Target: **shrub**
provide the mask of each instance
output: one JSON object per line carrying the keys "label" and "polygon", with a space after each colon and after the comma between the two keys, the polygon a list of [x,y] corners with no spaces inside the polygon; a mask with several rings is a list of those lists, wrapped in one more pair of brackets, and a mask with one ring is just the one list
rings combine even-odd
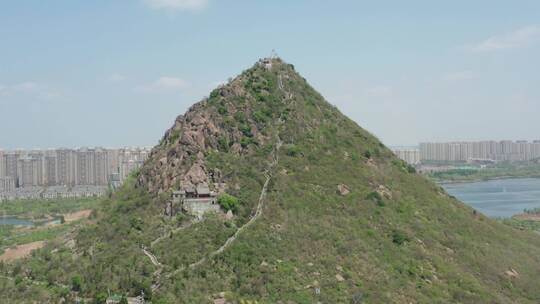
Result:
{"label": "shrub", "polygon": [[218,97],[220,93],[219,89],[214,89],[210,94],[210,99],[213,99]]}
{"label": "shrub", "polygon": [[371,191],[366,197],[367,200],[370,200],[375,202],[380,206],[384,206],[384,202],[382,197],[378,192],[374,191]]}
{"label": "shrub", "polygon": [[97,294],[94,300],[94,303],[97,304],[105,304],[107,300],[107,294],[103,292],[101,292]]}
{"label": "shrub", "polygon": [[368,150],[367,149],[364,153],[364,157],[368,159],[372,158],[370,157],[372,156],[370,151]]}
{"label": "shrub", "polygon": [[409,241],[409,239],[407,235],[403,232],[398,230],[394,230],[392,233],[392,242],[398,245],[401,245],[408,241]]}
{"label": "shrub", "polygon": [[247,137],[243,137],[240,141],[241,146],[244,148],[245,148],[251,144],[257,144],[257,143],[253,138]]}
{"label": "shrub", "polygon": [[239,200],[235,197],[226,193],[222,194],[218,197],[218,202],[221,207],[225,210],[227,211],[232,210],[233,212],[237,212]]}
{"label": "shrub", "polygon": [[286,146],[286,154],[289,156],[293,157],[299,155],[300,153],[301,152],[299,147],[293,144],[291,144]]}
{"label": "shrub", "polygon": [[259,123],[263,123],[266,122],[267,118],[268,118],[266,114],[264,112],[260,111],[255,111],[253,114],[255,121]]}
{"label": "shrub", "polygon": [[253,135],[251,131],[251,129],[248,125],[244,124],[243,124],[239,126],[240,131],[246,136],[249,137],[253,137]]}
{"label": "shrub", "polygon": [[218,113],[222,115],[227,114],[228,112],[227,108],[223,105],[219,105],[218,108]]}
{"label": "shrub", "polygon": [[81,277],[77,275],[77,276],[72,277],[71,284],[71,288],[72,290],[77,292],[81,291],[82,285],[82,281]]}
{"label": "shrub", "polygon": [[244,112],[239,111],[234,114],[234,119],[240,123],[244,123],[246,121],[246,117],[244,113]]}
{"label": "shrub", "polygon": [[222,136],[218,138],[218,142],[219,150],[224,152],[228,152],[229,148],[229,142],[228,138]]}

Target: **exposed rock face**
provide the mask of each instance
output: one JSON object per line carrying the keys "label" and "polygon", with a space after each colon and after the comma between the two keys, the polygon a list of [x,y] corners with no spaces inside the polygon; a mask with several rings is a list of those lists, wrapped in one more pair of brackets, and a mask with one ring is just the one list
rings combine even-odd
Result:
{"label": "exposed rock face", "polygon": [[510,269],[506,271],[505,272],[506,275],[511,278],[517,278],[519,277],[519,273],[514,269],[510,268],[512,269]]}
{"label": "exposed rock face", "polygon": [[376,190],[381,196],[386,198],[388,199],[392,199],[392,193],[387,187],[383,185],[379,185]]}
{"label": "exposed rock face", "polygon": [[[153,149],[147,162],[143,167],[138,179],[138,185],[147,187],[150,192],[156,194],[178,188],[182,184],[188,184],[209,183],[214,189],[213,184],[222,182],[220,175],[214,174],[213,169],[206,166],[205,157],[208,153],[224,149],[237,155],[249,153],[248,143],[243,142],[247,137],[261,145],[268,140],[268,135],[261,133],[262,126],[254,117],[251,104],[257,102],[256,97],[246,89],[249,76],[243,73],[225,85],[218,88],[212,92],[211,96],[195,104],[183,115],[179,115],[171,128],[167,130],[159,145]],[[236,122],[241,121],[244,128],[230,127],[232,116]]]}
{"label": "exposed rock face", "polygon": [[344,196],[350,193],[350,190],[347,185],[343,184],[339,184],[337,187],[337,190],[339,194]]}
{"label": "exposed rock face", "polygon": [[198,160],[195,164],[193,164],[189,170],[184,176],[183,180],[183,184],[187,184],[196,185],[203,183],[208,183],[208,177],[204,164],[202,160]]}

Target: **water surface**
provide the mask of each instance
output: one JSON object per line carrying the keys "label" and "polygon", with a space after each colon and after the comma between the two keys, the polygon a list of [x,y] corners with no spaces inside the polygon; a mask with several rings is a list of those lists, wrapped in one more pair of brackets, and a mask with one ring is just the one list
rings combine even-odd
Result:
{"label": "water surface", "polygon": [[486,215],[492,217],[510,217],[516,214],[522,213],[524,209],[529,209],[540,208],[540,178],[525,178],[521,179],[510,179],[465,183],[441,184],[449,194],[453,195],[465,203]]}
{"label": "water surface", "polygon": [[9,217],[0,217],[0,225],[5,225],[24,226],[34,226],[34,224],[32,221],[8,216]]}

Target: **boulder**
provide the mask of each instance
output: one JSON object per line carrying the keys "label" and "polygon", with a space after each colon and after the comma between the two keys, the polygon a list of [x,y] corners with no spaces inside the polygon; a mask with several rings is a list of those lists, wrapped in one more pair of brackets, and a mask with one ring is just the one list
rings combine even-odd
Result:
{"label": "boulder", "polygon": [[340,195],[344,196],[350,193],[350,190],[347,185],[343,184],[339,184],[337,187],[337,190]]}

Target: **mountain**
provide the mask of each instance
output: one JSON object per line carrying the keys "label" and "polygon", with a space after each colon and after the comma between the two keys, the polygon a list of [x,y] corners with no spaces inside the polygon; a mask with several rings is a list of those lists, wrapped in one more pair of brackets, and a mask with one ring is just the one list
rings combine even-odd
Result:
{"label": "mountain", "polygon": [[[414,169],[395,157],[381,142],[327,102],[288,64],[276,57],[261,60],[179,116],[155,148],[144,165],[123,187],[104,202],[93,224],[76,233],[73,239],[59,240],[34,253],[33,258],[1,267],[3,275],[25,277],[18,285],[8,279],[0,288],[0,293],[13,302],[73,300],[77,297],[101,300],[112,294],[145,297],[153,303],[211,303],[223,300],[235,303],[540,303],[540,236],[506,226],[481,215],[449,195],[439,186],[415,173]],[[198,203],[221,211],[201,214]],[[190,214],[183,211],[178,201],[195,205]]]}

